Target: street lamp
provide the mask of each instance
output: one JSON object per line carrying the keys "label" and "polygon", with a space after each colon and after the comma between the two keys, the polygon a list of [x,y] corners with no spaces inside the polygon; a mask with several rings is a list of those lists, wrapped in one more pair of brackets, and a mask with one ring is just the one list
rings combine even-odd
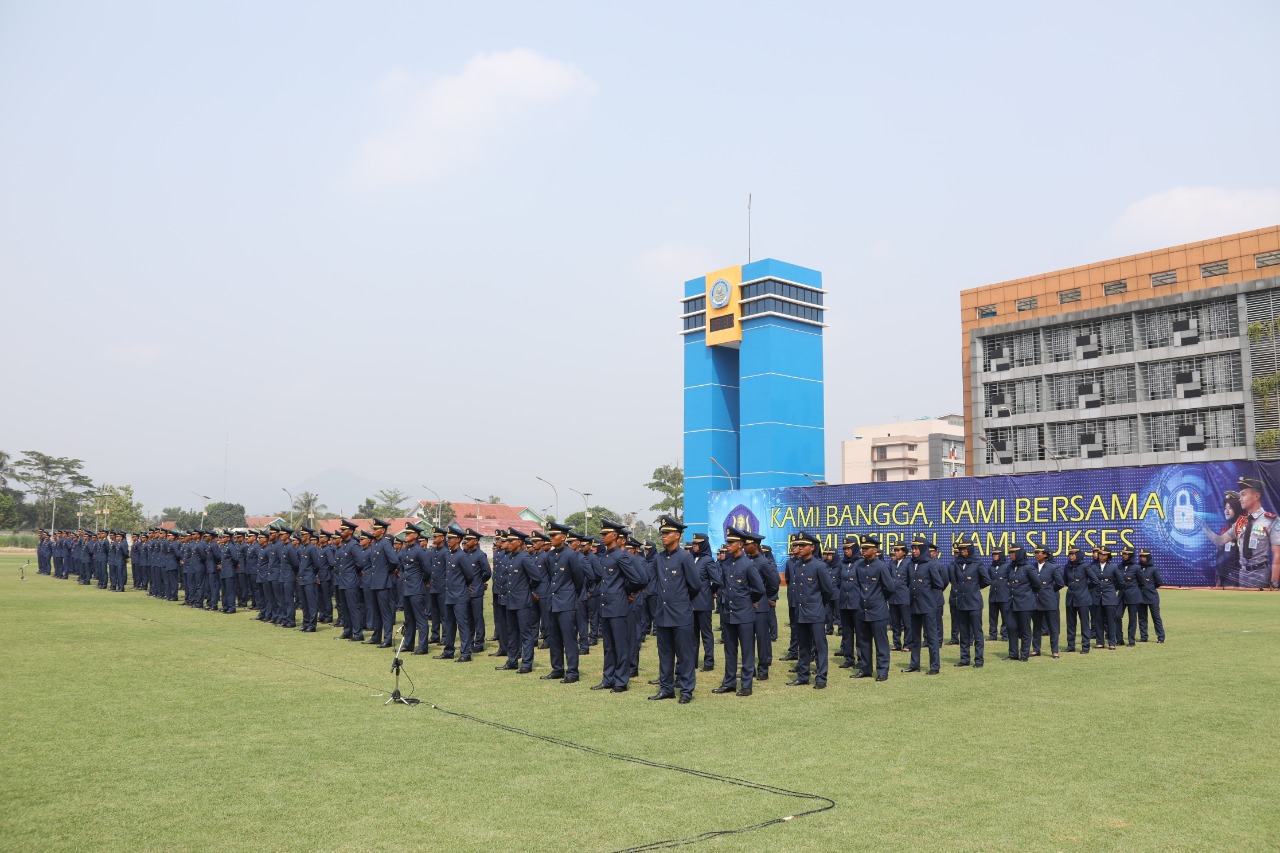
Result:
{"label": "street lamp", "polygon": [[584,501],[584,521],[583,525],[584,533],[590,535],[589,522],[592,516],[589,505],[588,499],[593,493],[584,493],[572,488],[570,490],[580,495]]}
{"label": "street lamp", "polygon": [[293,513],[294,509],[294,498],[287,488],[282,487],[282,492],[284,490],[290,501],[289,508],[290,506],[290,527],[294,527],[294,517]]}
{"label": "street lamp", "polygon": [[540,476],[536,476],[536,478],[551,487],[555,496],[555,514],[558,522],[560,519],[560,513],[558,499],[558,491],[554,485],[544,478]]}
{"label": "street lamp", "polygon": [[811,481],[813,485],[818,486],[826,486],[830,484],[827,481],[813,477],[813,476],[806,473],[802,474]]}
{"label": "street lamp", "polygon": [[725,476],[729,479],[730,485],[731,490],[737,489],[734,484],[734,479],[727,469],[718,462],[713,456],[708,456],[709,460],[724,472]]}
{"label": "street lamp", "polygon": [[196,496],[202,498],[205,503],[202,504],[200,528],[203,530],[207,513],[207,503],[211,500],[210,496],[204,495],[194,491],[190,492]]}
{"label": "street lamp", "polygon": [[1058,471],[1061,471],[1061,460],[1068,457],[1058,454],[1051,450],[1043,444],[1039,444],[1039,447],[1044,450],[1047,456],[1055,461]]}
{"label": "street lamp", "polygon": [[428,487],[420,484],[422,488],[431,493],[436,499],[435,526],[440,527],[441,511],[441,504],[442,502],[440,496],[435,491]]}
{"label": "street lamp", "polygon": [[480,507],[483,502],[478,498],[463,492],[465,498],[466,497],[476,503],[476,509],[475,518],[479,521],[482,517]]}

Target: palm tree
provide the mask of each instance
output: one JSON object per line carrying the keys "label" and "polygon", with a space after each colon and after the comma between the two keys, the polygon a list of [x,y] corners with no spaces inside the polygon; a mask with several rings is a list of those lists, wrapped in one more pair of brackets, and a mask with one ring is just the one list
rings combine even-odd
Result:
{"label": "palm tree", "polygon": [[6,488],[8,477],[12,475],[13,471],[11,465],[9,453],[0,450],[0,488]]}
{"label": "palm tree", "polygon": [[314,520],[314,515],[323,514],[328,506],[319,503],[317,494],[307,491],[303,491],[295,498],[292,510],[299,513],[300,517],[309,519],[309,523]]}

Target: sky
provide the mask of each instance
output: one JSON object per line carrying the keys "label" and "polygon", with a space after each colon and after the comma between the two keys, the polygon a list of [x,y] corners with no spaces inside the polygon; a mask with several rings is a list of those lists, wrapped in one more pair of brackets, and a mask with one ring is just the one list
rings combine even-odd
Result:
{"label": "sky", "polygon": [[860,425],[959,411],[962,393],[959,298],[961,289],[1280,223],[1275,3],[594,3],[74,2],[5,0],[0,6],[0,325],[9,366],[0,449],[79,457],[95,482],[132,485],[148,511],[225,499],[266,514],[286,506],[284,491],[316,490],[329,510],[349,512],[377,488],[398,488],[416,498],[482,496],[570,514],[590,492],[591,503],[644,514],[657,497],[643,486],[656,466],[682,461],[681,297],[685,280],[747,259],[747,196],[752,195],[751,252],[822,270],[826,296],[827,471],[838,476],[840,443]]}

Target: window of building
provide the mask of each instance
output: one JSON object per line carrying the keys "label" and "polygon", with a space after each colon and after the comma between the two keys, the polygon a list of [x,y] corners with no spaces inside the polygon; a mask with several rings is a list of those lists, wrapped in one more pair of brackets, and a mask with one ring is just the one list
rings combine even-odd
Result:
{"label": "window of building", "polygon": [[887,460],[887,446],[879,445],[874,448],[875,460],[880,461]]}
{"label": "window of building", "polygon": [[997,316],[996,305],[988,305],[986,306],[981,306],[977,308],[977,318],[981,320]]}
{"label": "window of building", "polygon": [[1280,265],[1280,251],[1275,251],[1255,255],[1255,268],[1259,269],[1272,266]]}
{"label": "window of building", "polygon": [[1172,270],[1153,274],[1150,277],[1152,287],[1164,286],[1176,283],[1178,279],[1176,270]]}
{"label": "window of building", "polygon": [[1237,307],[1234,298],[1181,306],[1139,313],[1137,317],[1138,349],[1150,349],[1174,345],[1175,341],[1175,323],[1195,319],[1199,341],[1236,337],[1239,333],[1239,321]]}
{"label": "window of building", "polygon": [[1138,426],[1136,417],[1109,419],[1094,419],[1050,424],[1048,429],[1050,457],[1077,459],[1081,454],[1081,436],[1093,435],[1093,444],[1101,445],[1104,456],[1113,456],[1138,452]]}
{"label": "window of building", "polygon": [[914,444],[908,444],[907,447],[907,452],[911,452],[916,450],[916,445]]}
{"label": "window of building", "polygon": [[1036,461],[1044,458],[1042,428],[1037,425],[1025,427],[1004,427],[985,430],[986,440],[981,443],[985,446],[986,464],[1005,464],[997,459],[999,452],[995,447],[1002,444],[1005,448],[1004,453],[1012,457],[1014,461]]}
{"label": "window of building", "polygon": [[1073,303],[1081,301],[1081,290],[1078,288],[1058,292],[1058,298],[1059,304],[1064,304]]}
{"label": "window of building", "polygon": [[[1046,376],[1048,408],[1055,411],[1091,408],[1082,404],[1082,398],[1095,398],[1098,406],[1136,402],[1135,370],[1131,365],[1100,370],[1083,371]],[[1081,386],[1093,386],[1082,395]]]}
{"label": "window of building", "polygon": [[706,299],[704,295],[684,301],[684,314],[704,311]]}
{"label": "window of building", "polygon": [[887,482],[887,471],[882,469],[874,472],[876,482]]}
{"label": "window of building", "polygon": [[987,383],[984,384],[985,410],[987,417],[1003,417],[997,410],[1007,410],[1010,415],[1026,414],[1041,411],[1040,392],[1040,383],[1037,378]]}
{"label": "window of building", "polygon": [[1017,311],[1022,312],[1022,311],[1035,310],[1038,306],[1038,297],[1029,297],[1027,298],[1017,300],[1016,305]]}
{"label": "window of building", "polygon": [[823,308],[798,304],[787,300],[770,297],[765,297],[742,303],[741,308],[741,313],[744,318],[767,313],[775,313],[813,322],[822,322]]}
{"label": "window of building", "polygon": [[1046,360],[1050,362],[1061,362],[1133,351],[1134,345],[1132,326],[1129,315],[1119,317],[1101,318],[1074,324],[1048,327],[1044,331]]}
{"label": "window of building", "polygon": [[1202,278],[1212,277],[1227,274],[1229,271],[1229,262],[1225,260],[1202,264],[1200,268]]}
{"label": "window of building", "polygon": [[1102,284],[1104,295],[1108,296],[1120,294],[1127,292],[1127,280],[1119,280]]}
{"label": "window of building", "polygon": [[767,279],[762,281],[743,284],[740,297],[744,301],[767,295],[779,296],[787,299],[818,306],[823,305],[823,295],[819,290],[799,285],[779,281],[772,279]]}
{"label": "window of building", "polygon": [[691,316],[682,318],[684,332],[703,328],[706,323],[704,313],[698,313]]}
{"label": "window of building", "polygon": [[908,475],[914,475],[918,472],[916,468],[908,468]]}
{"label": "window of building", "polygon": [[1178,380],[1180,376],[1198,385],[1197,392],[1193,396],[1241,391],[1243,387],[1241,360],[1238,351],[1185,359],[1143,363],[1139,366],[1142,374],[1145,400],[1173,399],[1179,397]]}
{"label": "window of building", "polygon": [[999,370],[1038,364],[1041,362],[1040,351],[1040,336],[1038,331],[1022,332],[988,337],[982,339],[984,358],[984,370]]}
{"label": "window of building", "polygon": [[1146,450],[1150,452],[1168,452],[1181,450],[1179,439],[1183,437],[1180,433],[1179,427],[1199,428],[1206,448],[1229,448],[1242,447],[1245,442],[1244,411],[1242,406],[1214,409],[1207,409],[1144,414]]}

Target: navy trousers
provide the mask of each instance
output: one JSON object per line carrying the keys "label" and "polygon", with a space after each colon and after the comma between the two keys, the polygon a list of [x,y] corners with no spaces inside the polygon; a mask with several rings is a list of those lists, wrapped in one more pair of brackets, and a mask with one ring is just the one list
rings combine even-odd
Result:
{"label": "navy trousers", "polygon": [[631,672],[630,655],[630,616],[619,617],[602,617],[601,622],[604,657],[602,683],[610,687],[627,688]]}
{"label": "navy trousers", "polygon": [[459,639],[458,659],[470,660],[473,652],[473,627],[471,617],[471,603],[469,599],[452,606],[453,619],[452,624],[445,627],[449,630],[449,637],[446,643],[444,652],[448,654],[452,652],[453,640],[453,627],[456,626]]}
{"label": "navy trousers", "polygon": [[767,679],[769,674],[769,670],[773,662],[773,642],[776,637],[776,612],[774,608],[755,611],[753,633],[756,646],[755,653],[756,676]]}
{"label": "navy trousers", "polygon": [[1008,624],[1009,658],[1025,661],[1029,659],[1031,648],[1031,611],[1021,611],[1011,610],[1007,612]]}
{"label": "navy trousers", "polygon": [[[723,626],[725,639],[725,669],[721,687],[734,688],[739,684],[742,690],[752,690],[756,671],[756,658],[755,635],[758,621],[754,620],[744,624],[735,624],[727,623]],[[741,654],[741,669],[739,674],[739,654]]]}
{"label": "navy trousers", "polygon": [[659,666],[658,679],[660,693],[672,693],[678,685],[680,696],[691,697],[696,685],[696,674],[697,636],[694,630],[694,626],[691,621],[688,625],[669,627],[662,627],[655,624],[653,628],[656,635]]}
{"label": "navy trousers", "polygon": [[694,611],[695,627],[695,638],[702,646],[702,664],[706,667],[714,666],[715,658],[715,648],[714,635],[712,629],[712,615],[710,611]]}
{"label": "navy trousers", "polygon": [[959,625],[960,663],[971,663],[970,650],[972,645],[973,655],[972,662],[984,666],[985,644],[982,620],[982,610],[958,610]]}
{"label": "navy trousers", "polygon": [[798,656],[796,676],[799,682],[807,684],[810,679],[811,660],[813,662],[813,675],[815,684],[826,684],[828,676],[828,646],[825,630],[825,623],[797,623],[794,627],[798,637]]}
{"label": "navy trousers", "polygon": [[856,628],[859,665],[859,672],[865,675],[870,675],[873,644],[877,677],[887,678],[890,664],[890,649],[888,639],[887,620],[868,621],[859,615]]}
{"label": "navy trousers", "polygon": [[344,589],[342,593],[346,604],[346,614],[347,624],[344,630],[344,635],[350,635],[353,640],[364,640],[364,616],[362,609],[362,590],[358,588]]}
{"label": "navy trousers", "polygon": [[551,674],[561,673],[562,677],[577,679],[579,675],[579,649],[576,636],[577,624],[577,613],[576,609],[568,611],[552,612],[548,640],[550,648]]}
{"label": "navy trousers", "polygon": [[531,669],[537,641],[538,622],[535,610],[530,608],[510,609],[506,610],[506,636],[507,666],[517,666],[521,669]]}
{"label": "navy trousers", "polygon": [[1165,637],[1164,629],[1160,611],[1160,605],[1158,602],[1153,604],[1145,604],[1139,605],[1139,627],[1141,640],[1145,641],[1149,640],[1148,627],[1148,614],[1149,614],[1158,640],[1163,641]]}
{"label": "navy trousers", "polygon": [[1078,620],[1080,631],[1082,652],[1088,652],[1092,635],[1090,624],[1092,607],[1079,607],[1068,604],[1066,608],[1066,643],[1068,651],[1074,651],[1076,644],[1076,625]]}
{"label": "navy trousers", "polygon": [[1060,621],[1060,613],[1058,609],[1051,610],[1038,610],[1033,613],[1032,622],[1032,649],[1034,654],[1040,654],[1042,633],[1046,630],[1050,643],[1051,652],[1056,655],[1059,651]]}
{"label": "navy trousers", "polygon": [[929,670],[936,672],[940,667],[941,640],[940,609],[925,613],[912,613],[911,633],[910,637],[911,649],[909,668],[915,670],[920,668],[921,649],[925,644],[929,648]]}

